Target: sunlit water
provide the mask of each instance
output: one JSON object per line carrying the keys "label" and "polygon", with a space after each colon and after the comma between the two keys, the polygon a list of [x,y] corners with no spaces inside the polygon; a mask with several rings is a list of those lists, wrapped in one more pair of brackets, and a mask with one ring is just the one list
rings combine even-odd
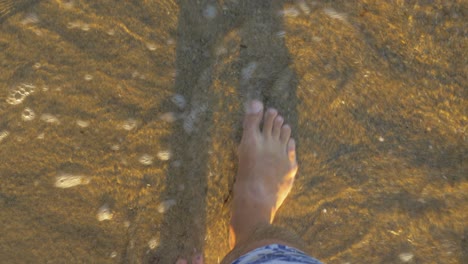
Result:
{"label": "sunlit water", "polygon": [[462,1],[217,1],[38,1],[23,0],[16,10],[0,1],[10,12],[0,24],[0,221],[2,228],[0,239],[0,259],[7,263],[172,263],[179,256],[189,256],[194,250],[204,252],[207,263],[218,263],[228,251],[227,234],[231,189],[236,169],[236,145],[239,140],[244,102],[259,97],[268,106],[277,107],[293,127],[298,146],[300,171],[292,193],[280,211],[276,223],[297,232],[310,246],[313,255],[327,263],[468,263],[466,222],[468,218],[466,50],[466,4]]}

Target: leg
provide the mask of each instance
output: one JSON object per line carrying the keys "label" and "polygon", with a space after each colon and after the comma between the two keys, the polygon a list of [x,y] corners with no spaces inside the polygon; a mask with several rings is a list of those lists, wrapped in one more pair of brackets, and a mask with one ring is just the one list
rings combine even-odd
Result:
{"label": "leg", "polygon": [[298,237],[286,230],[272,225],[276,212],[291,190],[298,167],[296,160],[294,139],[290,138],[291,132],[290,125],[284,124],[284,119],[273,109],[269,109],[264,113],[263,129],[259,130],[263,115],[263,104],[258,101],[252,101],[248,107],[243,126],[244,130],[239,149],[239,167],[234,186],[234,193],[232,215],[230,226],[230,245],[233,250],[222,263],[229,263],[236,258],[256,248],[276,243],[298,248],[303,248]]}

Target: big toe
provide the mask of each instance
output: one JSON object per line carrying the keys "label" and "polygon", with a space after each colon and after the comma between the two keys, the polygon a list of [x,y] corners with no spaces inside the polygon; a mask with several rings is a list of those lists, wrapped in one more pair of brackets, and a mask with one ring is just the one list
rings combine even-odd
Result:
{"label": "big toe", "polygon": [[262,119],[263,111],[263,103],[257,100],[253,100],[248,103],[246,108],[246,112],[243,125],[245,131],[259,130],[259,126]]}

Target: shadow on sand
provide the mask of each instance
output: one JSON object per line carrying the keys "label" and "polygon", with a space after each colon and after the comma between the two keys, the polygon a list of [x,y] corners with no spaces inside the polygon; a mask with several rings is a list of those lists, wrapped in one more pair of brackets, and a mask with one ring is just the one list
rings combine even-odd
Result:
{"label": "shadow on sand", "polygon": [[[239,98],[234,99],[243,103],[254,98],[263,100],[266,106],[274,106],[281,112],[293,127],[297,126],[296,115],[296,75],[290,67],[290,58],[284,42],[282,17],[280,11],[286,1],[229,1],[222,5],[214,1],[202,1],[178,0],[180,10],[177,37],[176,76],[174,93],[182,95],[186,99],[187,103],[184,121],[173,125],[173,134],[166,140],[171,144],[176,162],[167,173],[165,193],[161,197],[179,197],[178,204],[166,214],[162,226],[160,246],[147,262],[152,263],[172,263],[180,255],[189,255],[195,250],[203,252],[206,230],[206,195],[208,187],[207,173],[208,151],[210,143],[210,133],[209,128],[213,122],[213,105],[217,99],[212,96],[212,88],[214,80],[223,79],[223,76],[214,76],[213,70],[218,64],[216,49],[229,32],[236,31],[240,37],[240,45],[236,47],[238,56],[234,63],[239,77],[237,85]],[[240,124],[234,128],[240,136]],[[231,138],[225,140],[240,140]]]}

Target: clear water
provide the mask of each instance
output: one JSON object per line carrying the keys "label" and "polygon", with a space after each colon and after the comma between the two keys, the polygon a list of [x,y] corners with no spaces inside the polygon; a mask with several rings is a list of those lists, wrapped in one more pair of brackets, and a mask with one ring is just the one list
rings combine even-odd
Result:
{"label": "clear water", "polygon": [[467,73],[466,68],[467,4],[463,1],[300,1],[188,1],[39,1],[22,0],[12,7],[1,1],[0,7],[12,10],[0,25],[0,224],[0,258],[7,263],[172,263],[179,256],[189,256],[195,250],[203,252],[207,263],[218,263],[228,251],[227,234],[231,188],[236,169],[236,146],[240,136],[243,105],[249,98],[261,98],[267,106],[277,107],[293,127],[298,146],[300,171],[292,193],[280,210],[276,223],[297,232],[310,246],[314,256],[328,263],[467,263],[468,184],[467,179]]}

